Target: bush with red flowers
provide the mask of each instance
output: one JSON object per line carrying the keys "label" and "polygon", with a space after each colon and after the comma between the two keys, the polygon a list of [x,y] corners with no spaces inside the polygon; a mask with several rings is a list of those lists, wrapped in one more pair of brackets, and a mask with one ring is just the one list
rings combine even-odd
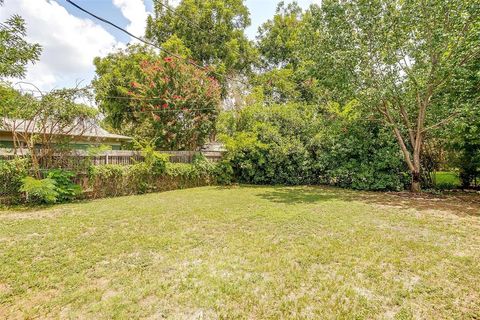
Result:
{"label": "bush with red flowers", "polygon": [[128,93],[130,100],[130,108],[136,119],[149,122],[157,139],[157,147],[164,149],[179,150],[193,150],[201,147],[214,129],[216,120],[220,110],[221,90],[219,83],[205,72],[192,65],[171,57],[166,57],[155,61],[142,61],[136,81],[132,81]]}

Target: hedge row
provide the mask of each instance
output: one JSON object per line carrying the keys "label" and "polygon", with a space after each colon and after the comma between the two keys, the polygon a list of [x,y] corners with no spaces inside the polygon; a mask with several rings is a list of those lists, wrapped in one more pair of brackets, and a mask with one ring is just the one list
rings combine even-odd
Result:
{"label": "hedge row", "polygon": [[139,194],[210,185],[216,182],[216,165],[202,159],[196,160],[193,164],[171,163],[162,158],[155,158],[153,160],[125,166],[115,165],[91,166],[86,173],[77,174],[59,169],[42,171],[42,179],[37,179],[32,176],[28,159],[18,159],[6,161],[0,161],[0,204],[18,204],[27,202],[42,203],[53,203],[70,201],[76,199],[90,199],[119,196]]}

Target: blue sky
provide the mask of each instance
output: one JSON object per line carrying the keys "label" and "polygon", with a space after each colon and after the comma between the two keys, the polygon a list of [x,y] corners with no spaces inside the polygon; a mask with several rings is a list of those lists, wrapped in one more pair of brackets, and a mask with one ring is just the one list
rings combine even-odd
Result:
{"label": "blue sky", "polygon": [[[12,14],[19,14],[26,20],[28,39],[42,45],[43,51],[40,61],[34,65],[29,66],[27,75],[25,80],[33,83],[43,90],[74,85],[80,81],[84,84],[88,84],[94,76],[93,58],[97,56],[104,56],[116,48],[124,47],[131,40],[129,36],[111,27],[93,19],[69,4],[64,0],[5,0],[5,4],[0,10],[0,21],[4,21]],[[136,35],[142,36],[147,15],[152,11],[153,0],[75,0],[79,5],[125,28]],[[251,13],[252,24],[247,30],[247,36],[253,40],[260,25],[273,16],[277,5],[280,0],[244,0]],[[302,7],[306,8],[312,3],[319,3],[321,0],[297,0]],[[172,5],[181,0],[170,0]]]}

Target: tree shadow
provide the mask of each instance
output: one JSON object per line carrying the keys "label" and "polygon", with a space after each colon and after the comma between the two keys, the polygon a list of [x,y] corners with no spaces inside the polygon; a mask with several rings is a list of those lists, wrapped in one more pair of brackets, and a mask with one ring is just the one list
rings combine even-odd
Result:
{"label": "tree shadow", "polygon": [[402,192],[380,192],[358,191],[325,186],[281,187],[279,186],[259,194],[259,197],[276,203],[293,204],[302,204],[319,202],[333,200],[362,202],[363,203],[379,207],[388,207],[400,209],[412,209],[420,211],[441,212],[446,212],[460,216],[476,216],[480,217],[480,194],[476,193],[456,192],[452,193],[436,194],[425,192],[417,194],[406,191]]}
{"label": "tree shadow", "polygon": [[359,192],[354,198],[354,200],[373,205],[398,208],[403,209],[414,209],[420,211],[445,211],[456,215],[463,216],[467,215],[472,216],[480,216],[480,195],[471,193],[458,192],[456,193],[434,194],[425,192],[417,194],[404,191],[406,192]]}
{"label": "tree shadow", "polygon": [[292,204],[306,204],[332,200],[336,200],[349,202],[354,201],[363,203],[378,207],[388,207],[400,209],[412,209],[420,211],[441,211],[446,212],[460,216],[476,216],[480,217],[480,193],[456,192],[452,192],[440,194],[436,194],[425,192],[417,194],[406,191],[401,192],[361,191],[351,190],[328,186],[277,186],[241,185],[223,186],[216,187],[220,189],[229,189],[254,188],[259,190],[256,196],[269,201],[277,203]]}
{"label": "tree shadow", "polygon": [[262,193],[258,195],[259,197],[269,201],[277,203],[292,204],[302,204],[333,200],[337,200],[342,198],[339,192],[334,192],[325,188],[320,187],[306,186],[300,187],[274,187],[274,191],[267,191]]}

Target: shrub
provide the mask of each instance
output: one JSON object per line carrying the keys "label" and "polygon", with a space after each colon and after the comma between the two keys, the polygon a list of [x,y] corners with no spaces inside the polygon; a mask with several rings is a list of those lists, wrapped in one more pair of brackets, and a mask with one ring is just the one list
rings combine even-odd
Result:
{"label": "shrub", "polygon": [[314,163],[318,177],[318,182],[343,187],[361,190],[402,190],[409,181],[408,172],[396,143],[391,138],[391,134],[375,124],[370,124],[357,121],[342,121],[336,124],[332,122],[322,133],[312,140],[311,147],[315,154]]}
{"label": "shrub", "polygon": [[234,172],[232,165],[229,160],[223,160],[221,161],[215,165],[214,172],[215,179],[217,183],[224,185],[229,185],[233,183],[235,181]]}
{"label": "shrub", "polygon": [[97,166],[93,167],[89,170],[89,178],[91,190],[90,196],[96,198],[110,196],[128,195],[139,194],[150,192],[171,190],[181,188],[200,186],[211,184],[214,180],[215,166],[206,160],[199,158],[192,164],[165,162],[165,170],[152,170],[152,166],[157,165],[153,162],[149,163],[143,162],[128,166],[110,165]]}
{"label": "shrub", "polygon": [[126,171],[129,166],[114,165],[108,164],[106,165],[96,166],[92,166],[89,168],[88,175],[89,183],[93,192],[94,193],[90,195],[95,198],[100,197],[122,195],[123,186],[124,182],[123,181]]}
{"label": "shrub", "polygon": [[22,179],[28,175],[29,161],[28,159],[16,159],[14,160],[4,161],[0,160],[0,198],[5,198],[6,201],[11,202],[19,201],[18,197],[19,195],[18,191],[22,185]]}
{"label": "shrub", "polygon": [[26,195],[27,202],[36,203],[44,203],[51,204],[57,202],[58,197],[59,195],[56,188],[55,180],[49,178],[41,179],[36,179],[32,177],[26,177],[22,179],[22,184],[20,188],[20,191],[25,193]]}
{"label": "shrub", "polygon": [[[330,104],[323,108],[299,104],[291,104],[267,106],[251,106],[223,117],[219,126],[223,131],[221,138],[225,143],[228,152],[221,166],[226,170],[230,169],[238,182],[258,184],[285,184],[289,185],[308,184],[327,184],[363,190],[398,190],[403,188],[408,179],[408,173],[397,145],[391,134],[374,122],[366,121],[359,117],[355,108],[356,104],[353,102],[342,108],[337,104]],[[226,178],[227,183],[233,179]]]}
{"label": "shrub", "polygon": [[58,194],[57,202],[67,202],[73,200],[82,194],[82,188],[77,184],[73,183],[73,179],[75,178],[75,174],[73,172],[67,171],[60,169],[52,169],[54,170],[49,170],[47,174],[47,178],[52,179],[55,183],[55,189]]}

